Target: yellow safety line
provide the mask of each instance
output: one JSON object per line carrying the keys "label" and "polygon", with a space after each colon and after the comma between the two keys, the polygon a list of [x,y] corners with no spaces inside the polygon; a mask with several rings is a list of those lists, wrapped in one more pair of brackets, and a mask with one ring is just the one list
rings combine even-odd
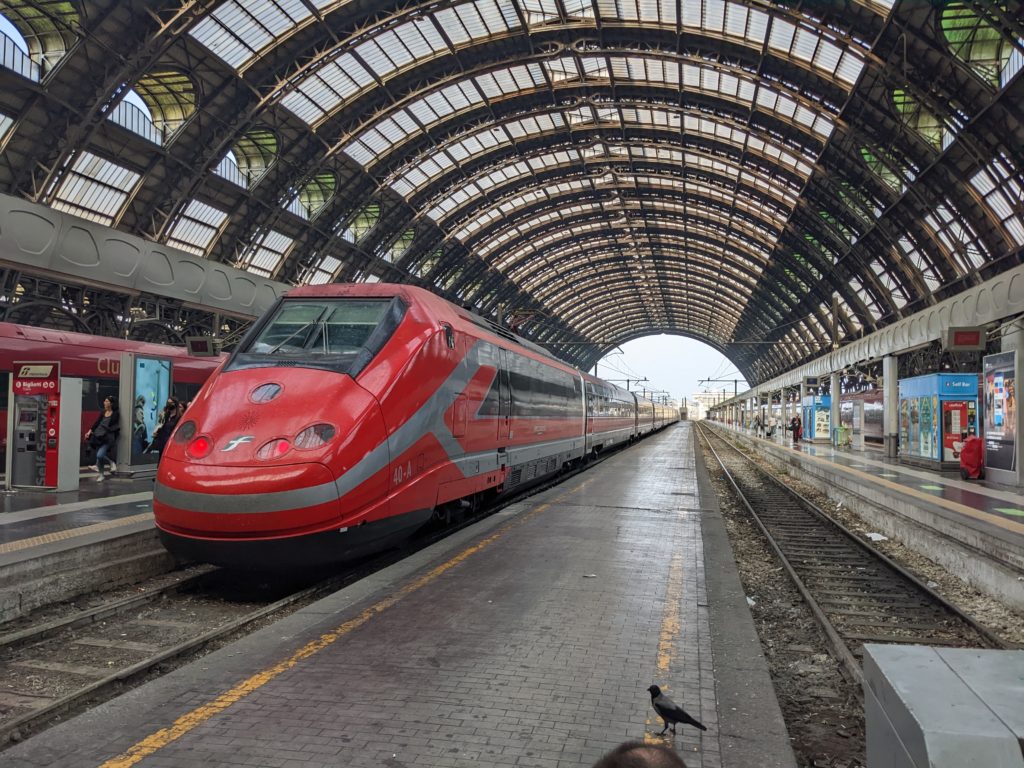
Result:
{"label": "yellow safety line", "polygon": [[0,555],[44,544],[66,540],[71,538],[112,529],[138,522],[153,521],[153,515],[150,510],[144,513],[95,524],[47,534],[0,545]]}
{"label": "yellow safety line", "polygon": [[[656,679],[655,683],[667,692],[668,688],[664,683],[674,657],[674,651],[677,639],[681,631],[680,606],[683,593],[683,562],[681,552],[676,552],[672,559],[666,592],[664,609],[659,637],[655,675]],[[648,714],[645,726],[644,743],[663,743],[662,737],[651,732],[653,726],[664,725],[657,717]]]}
{"label": "yellow safety line", "polygon": [[1024,534],[1024,524],[1010,520],[931,494],[884,479],[872,474],[824,459],[808,453],[802,453],[803,457],[832,468],[840,468],[846,472],[856,474],[870,479],[892,490],[908,494],[922,500],[934,503],[973,518],[980,521],[990,523],[1015,533]]}
{"label": "yellow safety line", "polygon": [[584,481],[579,486],[549,502],[540,505],[427,573],[414,580],[395,593],[364,610],[354,618],[305,645],[287,659],[246,679],[207,704],[201,706],[178,718],[170,727],[157,731],[131,747],[125,752],[103,763],[99,768],[128,768],[176,740],[268,683],[300,662],[313,656],[391,607],[404,598],[432,582],[473,555],[485,549],[514,529],[530,520],[571,494],[583,488],[590,481]]}

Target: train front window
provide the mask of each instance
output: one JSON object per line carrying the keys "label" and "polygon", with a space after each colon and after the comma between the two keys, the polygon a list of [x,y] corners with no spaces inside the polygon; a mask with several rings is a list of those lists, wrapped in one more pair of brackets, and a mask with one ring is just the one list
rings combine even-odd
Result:
{"label": "train front window", "polygon": [[306,299],[284,300],[273,314],[239,349],[228,364],[227,369],[282,365],[324,368],[355,376],[372,359],[395,330],[406,309],[399,299],[340,299]]}

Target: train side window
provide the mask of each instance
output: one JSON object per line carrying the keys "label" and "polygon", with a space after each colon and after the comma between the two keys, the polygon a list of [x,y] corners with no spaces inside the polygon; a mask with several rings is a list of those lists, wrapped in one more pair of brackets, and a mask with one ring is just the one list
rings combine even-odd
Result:
{"label": "train side window", "polygon": [[451,349],[455,349],[455,336],[453,328],[447,324],[442,324],[444,331],[445,335],[445,339],[447,346]]}

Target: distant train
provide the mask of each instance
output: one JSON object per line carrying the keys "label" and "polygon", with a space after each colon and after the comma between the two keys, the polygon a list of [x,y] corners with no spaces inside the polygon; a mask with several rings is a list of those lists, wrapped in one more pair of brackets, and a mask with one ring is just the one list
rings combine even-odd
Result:
{"label": "distant train", "polygon": [[[174,375],[174,395],[181,399],[191,399],[221,361],[215,358],[190,358],[185,349],[171,346],[32,327],[0,322],[0,469],[4,466],[8,441],[7,422],[9,384],[14,362],[44,361],[61,363],[61,376],[83,378],[81,435],[89,428],[98,415],[105,397],[118,395],[121,358],[122,352],[132,352],[144,356],[172,359]],[[93,463],[92,449],[83,440],[81,457],[82,465]]]}
{"label": "distant train", "polygon": [[526,340],[423,289],[405,285],[363,284],[299,287],[288,293],[255,325],[224,366],[195,399],[161,457],[154,496],[156,523],[165,547],[182,558],[238,567],[289,568],[339,562],[398,542],[427,524],[448,522],[457,511],[546,477],[611,447],[638,439],[678,419],[678,412],[571,368]]}

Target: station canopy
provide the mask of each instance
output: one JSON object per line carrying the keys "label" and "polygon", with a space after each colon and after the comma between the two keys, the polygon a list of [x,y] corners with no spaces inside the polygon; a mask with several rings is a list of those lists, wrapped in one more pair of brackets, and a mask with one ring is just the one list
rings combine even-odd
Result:
{"label": "station canopy", "polygon": [[420,284],[511,327],[585,368],[618,344],[653,333],[685,334],[723,351],[751,382],[762,381],[1020,264],[1024,243],[1023,6],[1014,0],[923,2],[916,0],[487,0],[387,3],[346,0],[237,0],[181,4],[176,11],[143,13],[133,3],[0,0],[0,13],[9,24],[0,76],[0,190],[289,284],[384,280]]}

